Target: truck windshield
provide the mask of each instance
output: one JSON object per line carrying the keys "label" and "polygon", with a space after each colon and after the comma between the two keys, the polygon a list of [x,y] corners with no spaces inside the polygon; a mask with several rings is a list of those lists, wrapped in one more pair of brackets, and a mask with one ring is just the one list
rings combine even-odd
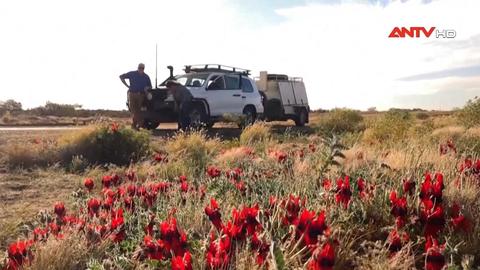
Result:
{"label": "truck windshield", "polygon": [[175,77],[176,80],[181,84],[188,87],[199,87],[203,86],[208,76],[208,74],[186,74],[184,75],[180,75]]}

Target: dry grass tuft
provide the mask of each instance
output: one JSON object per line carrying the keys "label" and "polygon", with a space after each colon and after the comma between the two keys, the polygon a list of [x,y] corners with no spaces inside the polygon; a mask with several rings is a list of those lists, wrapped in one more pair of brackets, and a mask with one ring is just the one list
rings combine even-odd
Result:
{"label": "dry grass tuft", "polygon": [[88,261],[93,257],[97,257],[101,255],[106,247],[106,242],[100,245],[89,245],[86,240],[81,234],[75,233],[67,233],[63,239],[58,240],[51,236],[44,245],[38,245],[34,253],[34,259],[31,265],[25,269],[38,270],[49,270],[80,269],[86,269]]}
{"label": "dry grass tuft", "polygon": [[270,131],[270,127],[266,125],[263,123],[256,123],[254,124],[249,126],[245,128],[240,136],[240,143],[243,145],[254,145],[259,143],[263,143],[270,139],[271,134]]}

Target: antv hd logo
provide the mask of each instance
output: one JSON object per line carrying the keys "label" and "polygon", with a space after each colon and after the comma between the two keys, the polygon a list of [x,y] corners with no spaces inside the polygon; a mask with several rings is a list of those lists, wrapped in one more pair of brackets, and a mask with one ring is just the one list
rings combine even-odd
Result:
{"label": "antv hd logo", "polygon": [[456,31],[452,29],[448,29],[440,30],[436,29],[436,27],[430,27],[428,30],[424,27],[394,27],[389,36],[389,38],[408,38],[406,37],[415,38],[419,38],[423,37],[428,38],[432,37],[432,34],[435,33],[434,37],[439,38],[456,38]]}

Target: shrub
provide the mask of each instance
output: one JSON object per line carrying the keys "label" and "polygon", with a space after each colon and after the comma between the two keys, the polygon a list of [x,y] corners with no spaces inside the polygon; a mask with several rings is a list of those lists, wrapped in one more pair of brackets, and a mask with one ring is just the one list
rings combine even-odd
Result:
{"label": "shrub", "polygon": [[424,112],[419,112],[415,114],[416,118],[420,120],[425,120],[429,118],[430,117],[428,113]]}
{"label": "shrub", "polygon": [[242,132],[240,136],[240,144],[245,145],[252,145],[258,143],[267,141],[270,137],[270,128],[263,123],[256,123],[254,124],[246,127]]}
{"label": "shrub", "polygon": [[327,132],[337,133],[354,132],[362,129],[361,125],[363,118],[358,111],[353,110],[349,109],[343,109],[337,108],[327,113],[327,115],[320,122],[321,129]]}
{"label": "shrub", "polygon": [[379,142],[386,142],[397,141],[402,140],[407,138],[407,134],[414,123],[410,113],[406,111],[398,110],[390,110],[383,115],[378,119],[372,123],[372,127],[365,134],[364,139],[371,140]]}
{"label": "shrub", "polygon": [[96,126],[88,127],[63,137],[60,139],[61,157],[64,162],[70,163],[75,156],[81,156],[87,161],[92,164],[111,163],[119,165],[123,165],[128,164],[132,161],[137,161],[149,152],[149,133],[142,131],[138,132],[128,128],[120,127],[115,124],[109,125],[103,124]]}
{"label": "shrub", "polygon": [[457,117],[461,123],[467,127],[470,127],[480,125],[480,100],[477,96],[473,99],[468,101],[464,107],[458,112]]}
{"label": "shrub", "polygon": [[51,165],[58,161],[58,149],[53,146],[41,143],[39,144],[34,144],[29,143],[25,144],[12,144],[6,145],[0,149],[0,155],[5,156],[3,161],[9,168],[17,168],[21,167],[26,169],[38,166],[43,167]]}
{"label": "shrub", "polygon": [[203,131],[195,131],[197,132],[187,133],[182,132],[178,133],[169,140],[166,145],[166,149],[167,151],[174,161],[182,161],[185,163],[185,167],[189,169],[192,174],[196,176],[200,175],[208,164],[213,153],[217,151],[220,144],[218,139],[208,139]]}

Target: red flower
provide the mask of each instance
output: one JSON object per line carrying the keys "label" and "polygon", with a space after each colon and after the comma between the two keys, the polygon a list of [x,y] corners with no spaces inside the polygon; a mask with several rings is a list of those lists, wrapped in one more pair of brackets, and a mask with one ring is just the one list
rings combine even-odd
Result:
{"label": "red flower", "polygon": [[315,152],[316,150],[316,146],[313,144],[309,144],[309,146],[308,146],[311,152]]}
{"label": "red flower", "polygon": [[436,205],[430,200],[424,202],[424,208],[421,212],[421,219],[425,226],[424,230],[424,234],[426,238],[433,237],[437,237],[438,233],[443,230],[445,223],[444,211],[442,205]]}
{"label": "red flower", "polygon": [[134,171],[131,170],[127,172],[126,175],[129,180],[132,181],[136,180],[136,176]]}
{"label": "red flower", "polygon": [[349,176],[345,176],[345,179],[338,179],[337,182],[337,188],[335,197],[337,203],[342,203],[346,209],[348,207],[352,194],[352,192],[350,188]]}
{"label": "red flower", "polygon": [[323,211],[319,213],[315,219],[315,212],[313,211],[304,210],[300,215],[296,229],[296,239],[300,238],[303,234],[303,240],[304,244],[308,246],[315,247],[318,241],[318,236],[322,235],[328,228],[326,224],[325,212]]}
{"label": "red flower", "polygon": [[218,168],[213,166],[209,166],[207,169],[207,173],[210,178],[216,178],[220,176],[221,174],[220,168],[219,170]]}
{"label": "red flower", "polygon": [[283,224],[285,225],[289,225],[296,224],[298,220],[298,216],[300,209],[300,198],[289,194],[289,198],[285,205],[286,215],[283,220]]}
{"label": "red flower", "polygon": [[110,224],[111,240],[115,242],[120,242],[124,240],[126,235],[125,236],[124,220],[123,215],[123,211],[121,208],[116,211],[112,211],[112,219]]}
{"label": "red flower", "polygon": [[160,153],[156,153],[154,156],[155,163],[156,162],[166,162],[164,163],[168,162],[168,159],[166,155]]}
{"label": "red flower", "polygon": [[48,231],[47,229],[42,229],[38,227],[34,229],[33,232],[34,241],[42,241],[47,239],[47,235]]}
{"label": "red flower", "polygon": [[443,181],[443,175],[440,173],[436,173],[435,176],[435,181],[432,180],[432,177],[430,173],[426,173],[425,180],[422,184],[420,194],[420,199],[424,202],[428,200],[433,200],[434,203],[441,203],[442,201],[442,193],[444,188]]}
{"label": "red flower", "polygon": [[30,255],[30,250],[29,250],[32,243],[29,241],[19,241],[9,245],[8,252],[8,258],[9,260],[6,269],[17,269],[21,267],[24,263],[28,262]]}
{"label": "red flower", "polygon": [[88,189],[86,190],[90,191],[92,190],[94,186],[94,182],[93,179],[89,178],[86,178],[84,181],[84,186]]}
{"label": "red flower", "polygon": [[100,207],[100,203],[101,204],[99,200],[95,198],[92,198],[88,201],[87,205],[89,213],[91,216],[96,215],[98,215],[98,211]]}
{"label": "red flower", "polygon": [[264,264],[269,253],[270,249],[270,244],[265,241],[261,241],[258,237],[257,233],[256,232],[252,235],[251,242],[251,249],[257,252],[256,260],[256,264],[260,266]]}
{"label": "red flower", "polygon": [[119,128],[119,124],[115,122],[112,122],[110,125],[110,130],[114,133],[118,132]]}
{"label": "red flower", "polygon": [[404,193],[409,195],[413,195],[415,188],[416,183],[411,179],[404,179],[403,182],[403,189]]}
{"label": "red flower", "polygon": [[205,212],[209,219],[215,227],[217,230],[221,230],[222,228],[221,214],[217,203],[215,199],[213,198],[212,197],[210,204],[210,206],[206,206],[205,208]]}
{"label": "red flower", "polygon": [[182,182],[186,182],[187,181],[187,177],[184,175],[180,175],[179,177],[179,181]]}
{"label": "red flower", "polygon": [[359,194],[360,198],[365,198],[367,194],[368,191],[366,189],[366,183],[364,179],[360,177],[357,181],[357,187]]}
{"label": "red flower", "polygon": [[56,215],[60,218],[64,216],[66,213],[65,207],[63,202],[56,202],[54,206],[54,211]]}
{"label": "red flower", "polygon": [[312,258],[308,264],[308,269],[311,270],[332,270],[335,262],[335,257],[334,248],[332,244],[328,242],[322,245],[322,247],[317,249]]}
{"label": "red flower", "polygon": [[185,193],[188,192],[189,186],[187,182],[186,181],[182,181],[180,187],[181,191]]}
{"label": "red flower", "polygon": [[192,268],[191,260],[191,256],[190,252],[187,251],[183,256],[174,256],[176,257],[172,258],[171,265],[171,269],[174,270],[191,270]]}
{"label": "red flower", "polygon": [[212,236],[212,238],[208,247],[206,255],[206,269],[228,269],[230,262],[231,239],[226,235],[215,241]]}
{"label": "red flower", "polygon": [[156,241],[149,235],[145,235],[144,238],[143,243],[144,249],[143,249],[147,257],[152,260],[162,260],[164,256],[163,257],[164,246],[162,241],[160,240]]}
{"label": "red flower", "polygon": [[170,218],[170,219],[160,224],[161,239],[165,244],[165,248],[174,252],[175,256],[183,256],[186,251],[186,246],[187,242],[186,235],[178,230],[176,218]]}
{"label": "red flower", "polygon": [[388,238],[389,248],[388,246],[391,255],[392,255],[399,251],[405,243],[409,241],[409,239],[408,235],[404,232],[399,234],[397,230],[393,229],[390,233]]}
{"label": "red flower", "polygon": [[408,211],[407,208],[407,201],[405,197],[397,198],[397,195],[395,191],[392,191],[390,194],[391,209],[391,213],[396,219],[397,226],[398,228],[402,228],[405,224]]}
{"label": "red flower", "polygon": [[241,176],[242,176],[243,172],[241,168],[234,168],[236,169],[226,171],[226,175],[230,180],[239,181]]}
{"label": "red flower", "polygon": [[112,182],[112,176],[108,175],[106,175],[102,177],[102,184],[104,188],[109,188],[111,186]]}
{"label": "red flower", "polygon": [[124,202],[125,208],[131,212],[133,212],[135,209],[135,203],[132,197],[129,196],[124,198]]}
{"label": "red flower", "polygon": [[326,190],[330,190],[332,186],[332,182],[331,184],[332,181],[328,179],[324,179],[322,182],[322,187]]}
{"label": "red flower", "polygon": [[467,233],[471,231],[472,224],[471,223],[464,215],[460,213],[460,206],[456,203],[454,203],[452,207],[451,222],[450,222],[454,229],[457,231],[461,230]]}
{"label": "red flower", "polygon": [[425,269],[428,270],[442,270],[445,265],[445,258],[443,254],[442,254],[444,250],[444,246],[442,245],[438,245],[438,241],[435,239],[427,236],[427,240],[425,245],[426,255],[426,264]]}

